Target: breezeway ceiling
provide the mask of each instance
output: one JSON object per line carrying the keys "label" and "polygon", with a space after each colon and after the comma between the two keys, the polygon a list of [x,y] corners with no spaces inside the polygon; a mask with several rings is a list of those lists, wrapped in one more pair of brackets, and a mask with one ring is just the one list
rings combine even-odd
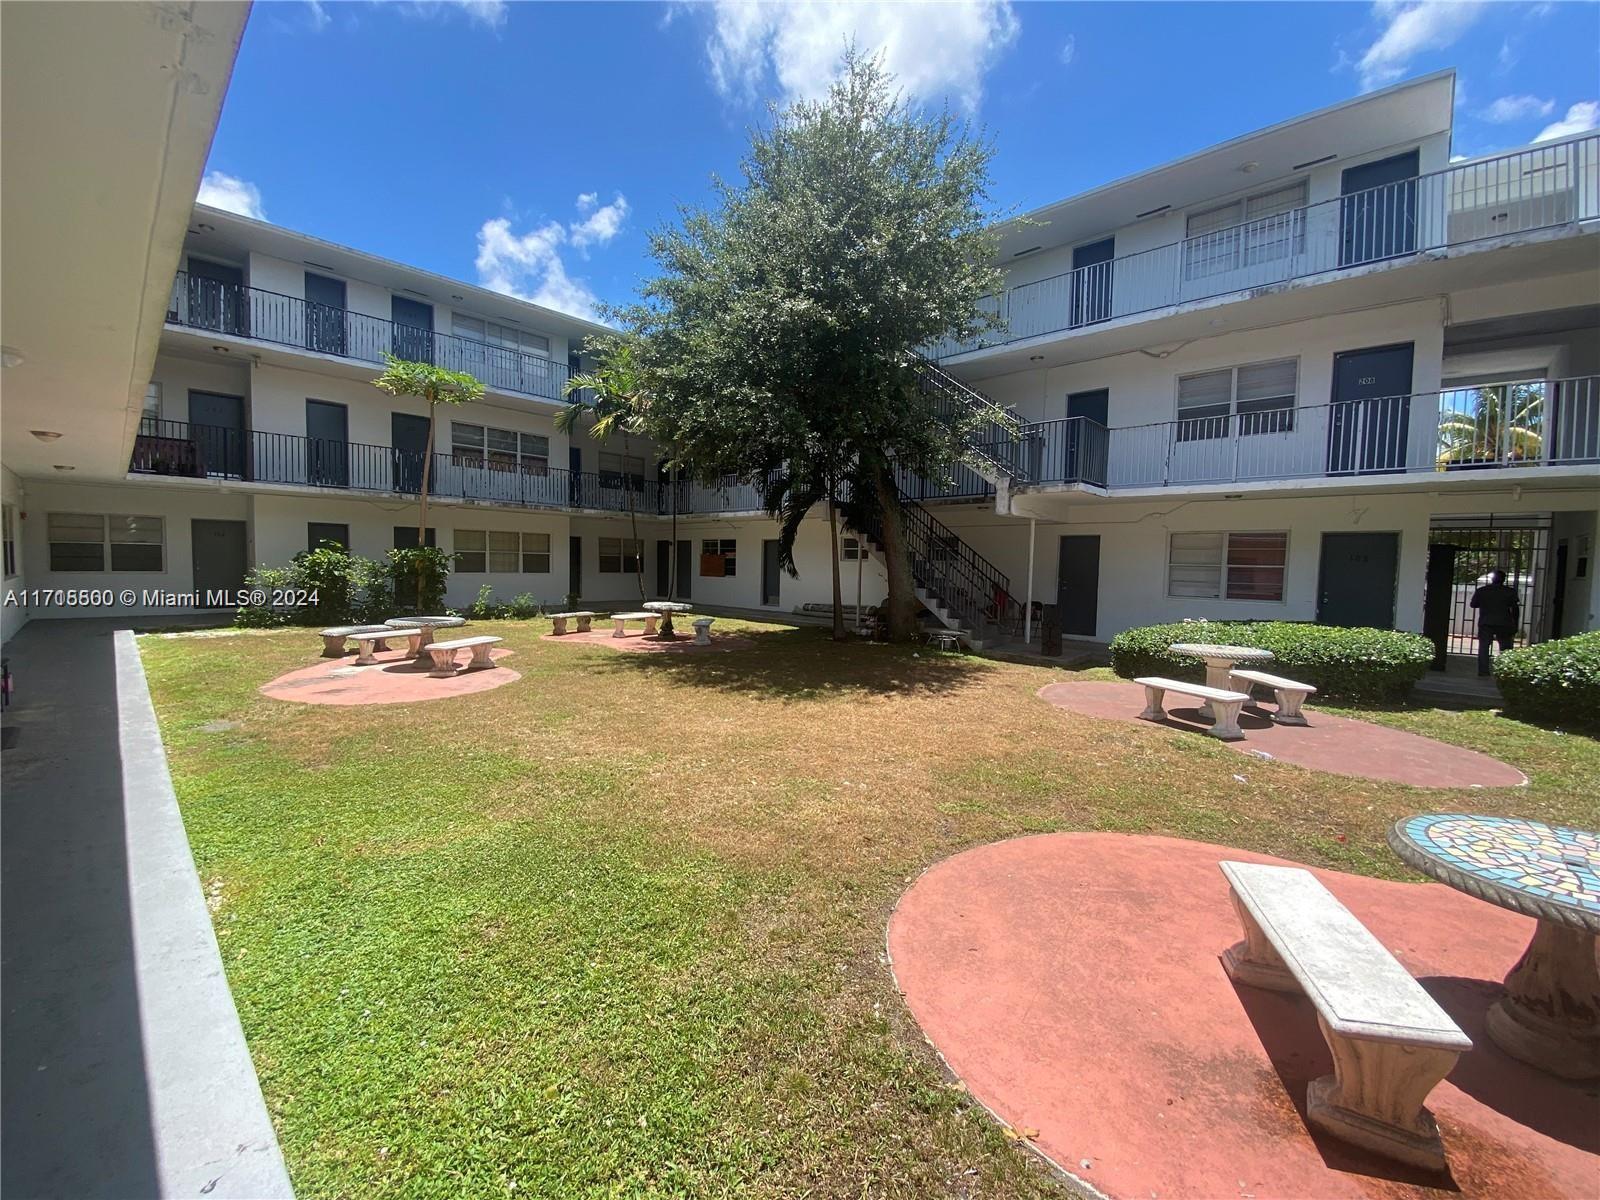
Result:
{"label": "breezeway ceiling", "polygon": [[[154,358],[178,256],[250,6],[228,0],[193,3],[9,3],[0,6],[0,337],[13,364],[0,371],[0,460],[21,476],[52,476],[57,463],[72,466],[74,479],[124,476]],[[60,432],[61,439],[46,443],[31,436],[32,429]]]}

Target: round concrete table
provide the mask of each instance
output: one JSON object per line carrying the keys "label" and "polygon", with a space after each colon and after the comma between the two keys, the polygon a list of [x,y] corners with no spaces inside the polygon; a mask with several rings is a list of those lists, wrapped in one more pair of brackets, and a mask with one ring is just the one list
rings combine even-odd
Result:
{"label": "round concrete table", "polygon": [[1486,1026],[1490,1039],[1511,1056],[1550,1073],[1572,1079],[1600,1078],[1600,972],[1596,963],[1596,938],[1600,931],[1600,834],[1521,818],[1445,813],[1413,816],[1397,822],[1387,837],[1392,848],[1408,864],[1457,890],[1536,919],[1535,933],[1521,958],[1505,978],[1506,993],[1488,1011]]}
{"label": "round concrete table", "polygon": [[415,658],[420,659],[427,656],[427,647],[434,639],[434,631],[439,628],[450,628],[464,626],[466,622],[465,618],[455,616],[437,615],[423,615],[421,616],[389,619],[383,623],[392,628],[407,630],[420,630],[421,636]]}
{"label": "round concrete table", "polygon": [[677,602],[657,601],[643,603],[642,609],[660,614],[663,619],[659,632],[656,636],[656,640],[677,640],[672,618],[674,614],[692,612],[692,604]]}
{"label": "round concrete table", "polygon": [[[1229,676],[1232,669],[1238,662],[1257,662],[1270,661],[1274,656],[1270,651],[1229,645],[1179,643],[1168,647],[1174,653],[1203,659],[1206,664],[1206,686],[1219,690],[1234,691]],[[1216,720],[1209,701],[1202,701],[1199,710],[1204,717]]]}

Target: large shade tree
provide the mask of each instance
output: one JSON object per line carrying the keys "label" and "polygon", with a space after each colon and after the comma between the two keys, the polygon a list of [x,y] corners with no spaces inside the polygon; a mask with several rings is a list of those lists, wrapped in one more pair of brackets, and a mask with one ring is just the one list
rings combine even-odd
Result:
{"label": "large shade tree", "polygon": [[[878,62],[850,50],[827,98],[773,111],[768,127],[754,133],[738,184],[715,181],[712,206],[682,211],[679,225],[652,235],[652,252],[661,273],[644,287],[641,303],[618,314],[640,336],[639,364],[652,381],[644,426],[704,479],[730,474],[763,479],[766,508],[780,520],[782,561],[794,573],[793,546],[801,521],[815,504],[840,500],[847,523],[878,536],[888,563],[890,635],[905,639],[915,634],[917,607],[894,467],[938,478],[961,456],[965,431],[960,416],[938,406],[921,385],[919,348],[947,335],[973,337],[994,323],[981,301],[1001,285],[987,186],[991,147],[949,112],[927,113],[905,104]],[[835,629],[839,630],[838,547],[834,547]]]}

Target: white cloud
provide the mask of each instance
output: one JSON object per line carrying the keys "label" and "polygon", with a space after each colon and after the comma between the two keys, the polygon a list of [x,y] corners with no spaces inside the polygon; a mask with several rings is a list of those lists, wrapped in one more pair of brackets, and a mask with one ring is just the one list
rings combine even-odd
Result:
{"label": "white cloud", "polygon": [[199,203],[258,220],[264,220],[265,216],[259,189],[254,184],[234,176],[218,171],[208,171],[203,177],[197,197]]}
{"label": "white cloud", "polygon": [[884,63],[909,98],[934,99],[950,96],[969,109],[978,107],[985,73],[1018,36],[1019,22],[1009,0],[970,0],[842,3],[837,0],[791,0],[787,3],[750,3],[743,0],[715,0],[707,50],[712,82],[722,96],[749,102],[767,91],[770,78],[785,101],[820,98],[836,76],[844,47],[852,41],[863,52],[883,55]]}
{"label": "white cloud", "polygon": [[1501,96],[1477,114],[1488,122],[1503,124],[1536,117],[1547,117],[1556,109],[1554,100],[1544,99],[1528,94]]}
{"label": "white cloud", "polygon": [[1377,0],[1372,9],[1374,18],[1382,24],[1382,32],[1357,61],[1363,89],[1368,90],[1394,82],[1403,76],[1412,59],[1423,52],[1444,49],[1455,43],[1481,15],[1482,5],[1477,2],[1434,2],[1430,0]]}
{"label": "white cloud", "polygon": [[1543,142],[1589,131],[1600,127],[1600,101],[1585,101],[1571,105],[1562,119],[1547,126],[1534,138],[1534,142]]}
{"label": "white cloud", "polygon": [[306,0],[306,5],[309,11],[310,22],[313,29],[320,32],[330,24],[332,19],[321,0]]}
{"label": "white cloud", "polygon": [[1076,59],[1076,41],[1074,35],[1068,35],[1059,53],[1061,64],[1070,66]]}
{"label": "white cloud", "polygon": [[405,11],[414,15],[429,17],[458,12],[464,13],[471,22],[494,30],[504,26],[508,16],[508,0],[406,0],[403,6]]}
{"label": "white cloud", "polygon": [[569,223],[552,220],[520,234],[513,231],[511,219],[502,217],[486,220],[477,233],[478,250],[475,263],[480,283],[489,289],[587,319],[596,319],[597,297],[584,282],[569,275],[561,252],[569,246],[583,253],[592,245],[603,245],[619,234],[630,207],[620,192],[611,203],[598,207],[598,192],[584,192],[577,199],[577,209],[584,219]]}

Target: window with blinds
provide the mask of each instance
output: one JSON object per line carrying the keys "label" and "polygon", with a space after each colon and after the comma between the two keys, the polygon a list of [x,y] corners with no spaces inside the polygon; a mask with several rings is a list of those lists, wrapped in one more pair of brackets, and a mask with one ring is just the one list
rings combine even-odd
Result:
{"label": "window with blinds", "polygon": [[54,572],[97,572],[109,569],[114,572],[161,572],[164,568],[164,518],[145,516],[63,513],[49,513],[47,517],[47,537],[50,549],[50,569]]}
{"label": "window with blinds", "polygon": [[1290,358],[1208,371],[1179,377],[1177,407],[1177,441],[1186,442],[1229,437],[1233,432],[1243,436],[1292,431],[1297,388],[1298,360]]}
{"label": "window with blinds", "polygon": [[602,451],[599,455],[599,473],[601,487],[620,488],[626,486],[632,490],[642,490],[644,479],[644,458],[637,456]]}
{"label": "window with blinds", "polygon": [[522,471],[542,475],[548,474],[549,441],[545,436],[452,421],[451,429],[453,461],[458,465]]}
{"label": "window with blinds", "polygon": [[1305,211],[1308,200],[1308,184],[1303,180],[1294,184],[1244,198],[1190,215],[1187,222],[1184,262],[1185,278],[1190,281],[1292,256],[1305,250]]}
{"label": "window with blinds", "polygon": [[642,542],[628,539],[612,538],[599,538],[598,543],[599,572],[604,573],[637,573],[642,555]]}
{"label": "window with blinds", "polygon": [[454,536],[456,570],[460,573],[550,573],[550,535],[546,533],[488,530],[456,530]]}
{"label": "window with blinds", "polygon": [[1170,534],[1166,593],[1173,599],[1217,599],[1280,602],[1284,599],[1287,546],[1286,532],[1200,532]]}
{"label": "window with blinds", "polygon": [[550,339],[545,335],[533,333],[482,319],[456,314],[452,316],[452,330],[457,335],[483,344],[488,347],[535,354],[548,357],[550,350]]}

